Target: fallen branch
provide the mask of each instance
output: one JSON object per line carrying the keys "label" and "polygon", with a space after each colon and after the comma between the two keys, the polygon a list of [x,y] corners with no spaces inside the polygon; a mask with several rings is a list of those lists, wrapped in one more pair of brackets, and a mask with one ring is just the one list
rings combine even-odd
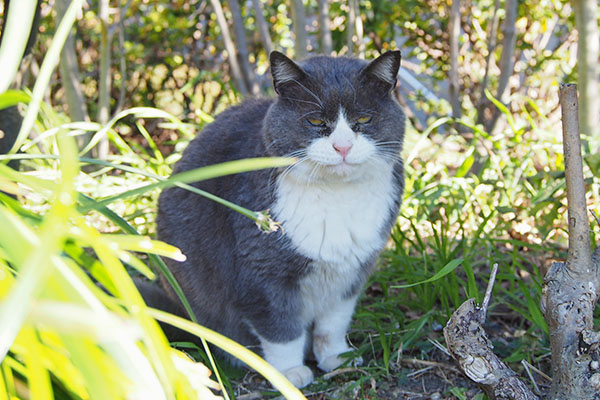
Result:
{"label": "fallen branch", "polygon": [[482,326],[485,321],[486,314],[494,283],[498,264],[494,264],[482,306],[477,308],[474,299],[467,300],[451,317],[444,329],[444,335],[448,349],[465,375],[478,384],[485,393],[492,399],[533,400],[538,398],[519,378],[516,373],[500,360],[493,352],[493,346]]}

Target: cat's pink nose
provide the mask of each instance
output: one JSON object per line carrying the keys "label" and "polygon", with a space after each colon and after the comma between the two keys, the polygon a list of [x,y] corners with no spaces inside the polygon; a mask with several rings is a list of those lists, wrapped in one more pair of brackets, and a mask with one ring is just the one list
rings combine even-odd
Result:
{"label": "cat's pink nose", "polygon": [[333,144],[334,149],[342,156],[343,160],[345,160],[347,156],[347,155],[352,147],[352,144],[347,145]]}

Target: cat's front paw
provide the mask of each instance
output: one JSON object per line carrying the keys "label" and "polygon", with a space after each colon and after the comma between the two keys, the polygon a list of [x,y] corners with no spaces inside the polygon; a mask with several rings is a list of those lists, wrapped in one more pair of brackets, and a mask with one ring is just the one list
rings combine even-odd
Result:
{"label": "cat's front paw", "polygon": [[292,384],[298,388],[302,388],[313,382],[314,376],[312,370],[308,367],[304,365],[291,368],[283,372],[285,376]]}
{"label": "cat's front paw", "polygon": [[[318,367],[325,372],[329,372],[337,368],[348,360],[348,357],[343,357],[339,355],[332,355],[322,360],[318,365]],[[357,367],[363,365],[363,360],[361,355],[350,360],[349,365],[353,367]]]}

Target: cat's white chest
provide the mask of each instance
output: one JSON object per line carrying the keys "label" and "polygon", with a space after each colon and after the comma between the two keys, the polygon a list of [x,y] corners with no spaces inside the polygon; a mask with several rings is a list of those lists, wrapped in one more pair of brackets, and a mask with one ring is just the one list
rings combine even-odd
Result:
{"label": "cat's white chest", "polygon": [[277,199],[273,207],[274,216],[283,226],[286,235],[299,253],[313,260],[310,273],[301,280],[300,284],[303,306],[301,319],[308,324],[314,319],[324,315],[343,299],[345,295],[356,282],[359,271],[384,245],[388,234],[384,227],[394,206],[397,193],[392,178],[392,168],[383,168],[369,178],[356,182],[341,182],[314,185],[299,182],[293,178],[279,180],[277,192]]}
{"label": "cat's white chest", "polygon": [[396,190],[393,185],[391,168],[385,168],[368,179],[362,179],[358,182],[310,183],[300,182],[292,177],[281,179],[278,184],[276,201],[273,207],[274,217],[282,223],[285,232],[299,253],[321,264],[332,264],[345,266],[350,269],[357,268],[382,247],[388,232],[382,231],[394,204]]}

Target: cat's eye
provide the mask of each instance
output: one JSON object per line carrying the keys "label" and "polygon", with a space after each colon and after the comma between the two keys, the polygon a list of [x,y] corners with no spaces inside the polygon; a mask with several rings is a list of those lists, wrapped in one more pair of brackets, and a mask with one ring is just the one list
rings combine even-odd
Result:
{"label": "cat's eye", "polygon": [[322,127],[326,125],[324,121],[319,119],[315,119],[309,118],[308,121],[311,125],[315,126]]}
{"label": "cat's eye", "polygon": [[371,121],[372,119],[373,118],[369,116],[365,116],[357,119],[357,122],[361,124],[365,124]]}

